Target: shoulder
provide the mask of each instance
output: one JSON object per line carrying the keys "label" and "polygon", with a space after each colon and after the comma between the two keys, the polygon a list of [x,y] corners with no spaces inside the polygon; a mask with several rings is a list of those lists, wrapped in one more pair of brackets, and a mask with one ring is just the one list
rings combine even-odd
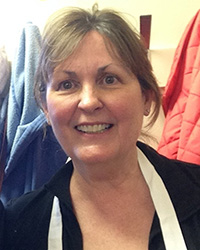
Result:
{"label": "shoulder", "polygon": [[138,142],[138,146],[143,152],[154,167],[160,176],[169,194],[173,204],[177,213],[180,218],[185,218],[192,214],[199,213],[200,215],[200,166],[190,163],[169,159],[159,154],[153,149],[147,145],[140,142]]}
{"label": "shoulder", "polygon": [[[38,189],[40,190],[30,192],[20,197],[15,200],[11,200],[5,207],[5,243],[6,249],[37,249],[37,246],[46,244],[46,236],[48,233],[49,220],[50,220],[52,204],[54,195],[45,188]],[[14,248],[10,248],[14,246]]]}
{"label": "shoulder", "polygon": [[22,214],[26,213],[26,211],[30,211],[33,212],[35,208],[36,209],[40,209],[40,205],[43,210],[45,205],[46,207],[46,201],[50,200],[53,195],[44,187],[43,187],[39,189],[34,191],[29,192],[23,195],[18,198],[10,200],[5,206],[6,214],[9,215],[7,214],[11,215],[14,214],[15,218],[17,218]]}
{"label": "shoulder", "polygon": [[200,166],[192,163],[180,161],[178,160],[170,159],[164,156],[159,154],[156,150],[145,144],[141,142],[138,142],[137,145],[143,152],[155,168],[158,173],[162,176],[164,177],[165,175],[169,176],[171,174],[180,174],[177,176],[174,175],[174,179],[176,176],[176,180],[182,179],[184,175],[189,181],[190,178],[198,180],[196,183],[200,188]]}
{"label": "shoulder", "polygon": [[198,165],[177,160],[169,159],[159,154],[152,148],[147,145],[140,142],[139,141],[138,146],[143,152],[154,167],[162,179],[167,188],[171,190],[173,194],[174,193],[178,193],[180,190],[180,194],[185,192],[189,195],[190,191],[192,194],[194,190],[200,195],[200,166]]}

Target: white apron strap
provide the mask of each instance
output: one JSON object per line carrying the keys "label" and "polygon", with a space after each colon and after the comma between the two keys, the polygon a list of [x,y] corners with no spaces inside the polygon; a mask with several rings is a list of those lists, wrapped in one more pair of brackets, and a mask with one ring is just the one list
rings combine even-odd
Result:
{"label": "white apron strap", "polygon": [[50,224],[49,228],[48,243],[48,250],[62,250],[62,218],[60,210],[59,201],[57,197],[55,196],[53,201],[53,205],[52,210]]}
{"label": "white apron strap", "polygon": [[[62,250],[62,217],[60,209],[59,201],[57,197],[55,195],[53,202],[51,217],[50,222],[48,240],[48,250]],[[72,158],[68,157],[66,164],[70,161],[72,160],[70,159]]]}
{"label": "white apron strap", "polygon": [[161,178],[156,171],[153,166],[146,157],[138,147],[138,159],[141,170],[149,188],[154,205],[159,218],[160,223],[166,250],[187,250],[185,243],[175,211],[168,193],[163,182]]}

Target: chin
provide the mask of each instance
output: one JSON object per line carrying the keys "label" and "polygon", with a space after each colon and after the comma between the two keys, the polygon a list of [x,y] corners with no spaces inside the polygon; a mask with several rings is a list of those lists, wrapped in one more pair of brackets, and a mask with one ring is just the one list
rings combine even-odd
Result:
{"label": "chin", "polygon": [[[76,159],[76,161],[81,162],[87,165],[87,164],[89,165],[94,164],[92,165],[99,164],[109,162],[112,158],[113,160],[113,154],[110,154],[107,149],[105,153],[105,149],[104,147],[104,151],[99,151],[91,152],[91,150],[83,150],[83,152],[76,152],[74,159]],[[73,157],[72,158],[73,160]]]}
{"label": "chin", "polygon": [[81,157],[81,159],[79,158],[81,162],[85,162],[84,163],[89,165],[92,164],[94,165],[95,164],[103,163],[109,161],[109,157],[107,157],[100,155],[96,154],[94,155],[93,155]]}

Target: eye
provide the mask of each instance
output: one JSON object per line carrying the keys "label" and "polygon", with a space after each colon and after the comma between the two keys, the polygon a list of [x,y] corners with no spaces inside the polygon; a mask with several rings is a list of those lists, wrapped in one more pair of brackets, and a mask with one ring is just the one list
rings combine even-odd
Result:
{"label": "eye", "polygon": [[117,84],[120,80],[118,77],[118,76],[111,74],[104,74],[106,75],[102,76],[102,78],[100,82],[103,84],[108,85],[113,85]]}
{"label": "eye", "polygon": [[72,80],[64,80],[66,81],[62,81],[59,85],[59,86],[58,90],[60,91],[71,90],[75,89],[78,85],[78,83],[76,81]]}
{"label": "eye", "polygon": [[62,89],[71,89],[73,86],[72,82],[68,80],[66,81],[61,82],[60,87]]}
{"label": "eye", "polygon": [[114,76],[110,75],[109,75],[105,77],[104,82],[107,84],[113,84],[115,82],[116,78]]}

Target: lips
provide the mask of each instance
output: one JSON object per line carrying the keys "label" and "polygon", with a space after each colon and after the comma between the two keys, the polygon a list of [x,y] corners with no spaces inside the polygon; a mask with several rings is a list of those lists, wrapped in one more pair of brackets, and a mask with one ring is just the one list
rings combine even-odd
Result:
{"label": "lips", "polygon": [[74,127],[79,131],[85,133],[102,133],[106,130],[107,130],[112,127],[112,124],[96,124],[92,125],[81,125]]}

